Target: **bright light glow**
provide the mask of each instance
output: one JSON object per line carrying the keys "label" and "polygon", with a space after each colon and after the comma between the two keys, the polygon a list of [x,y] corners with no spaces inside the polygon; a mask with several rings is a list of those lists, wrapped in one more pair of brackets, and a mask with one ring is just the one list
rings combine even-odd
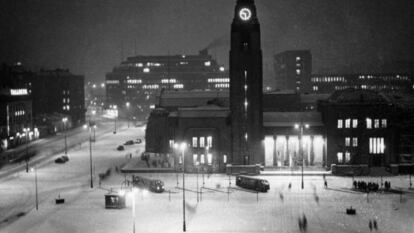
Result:
{"label": "bright light glow", "polygon": [[126,107],[129,107],[130,105],[130,103],[128,102],[126,102]]}
{"label": "bright light glow", "polygon": [[96,114],[96,110],[92,110],[92,115],[95,115]]}
{"label": "bright light glow", "polygon": [[185,150],[187,146],[186,143],[185,144],[184,142],[180,144],[180,149],[184,151]]}
{"label": "bright light glow", "polygon": [[309,128],[309,124],[305,124],[305,128],[308,129]]}
{"label": "bright light glow", "polygon": [[295,124],[294,127],[296,129],[300,128],[299,127],[299,124]]}
{"label": "bright light glow", "polygon": [[226,69],[222,66],[218,69],[222,72],[226,71],[224,70]]}
{"label": "bright light glow", "polygon": [[85,125],[84,123],[83,128],[86,129],[87,127],[86,123]]}
{"label": "bright light glow", "polygon": [[14,96],[27,95],[28,95],[28,90],[26,89],[10,89],[10,95]]}
{"label": "bright light glow", "polygon": [[105,87],[105,83],[101,83],[101,88],[104,88]]}
{"label": "bright light glow", "polygon": [[117,193],[121,196],[124,196],[125,195],[125,191],[123,190],[121,190]]}
{"label": "bright light glow", "polygon": [[239,12],[239,17],[244,21],[246,21],[250,19],[251,17],[251,13],[250,9],[246,8],[242,8]]}
{"label": "bright light glow", "polygon": [[204,64],[206,66],[211,66],[211,62],[209,61],[205,61]]}
{"label": "bright light glow", "polygon": [[66,117],[62,119],[62,122],[66,123],[68,119]]}
{"label": "bright light glow", "polygon": [[147,67],[146,66],[143,70],[144,73],[149,73],[150,71],[151,70]]}
{"label": "bright light glow", "polygon": [[145,197],[148,193],[148,190],[144,189],[143,188],[142,193]]}

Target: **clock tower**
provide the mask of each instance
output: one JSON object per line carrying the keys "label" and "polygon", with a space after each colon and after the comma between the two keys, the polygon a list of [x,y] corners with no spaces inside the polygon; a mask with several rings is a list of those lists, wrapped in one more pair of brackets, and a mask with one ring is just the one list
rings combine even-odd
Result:
{"label": "clock tower", "polygon": [[262,57],[260,33],[260,27],[256,12],[256,8],[253,0],[237,0],[234,17],[231,27],[231,47],[229,59],[230,69],[230,99],[231,121],[231,159],[233,164],[256,164],[264,162],[263,133],[262,85]]}

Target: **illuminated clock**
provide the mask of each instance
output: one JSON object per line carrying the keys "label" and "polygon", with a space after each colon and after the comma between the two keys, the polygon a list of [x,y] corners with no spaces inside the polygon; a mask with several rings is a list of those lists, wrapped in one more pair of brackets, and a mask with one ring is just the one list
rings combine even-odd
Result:
{"label": "illuminated clock", "polygon": [[250,9],[246,8],[242,8],[239,12],[239,16],[241,20],[242,19],[244,21],[246,21],[250,19],[252,14]]}

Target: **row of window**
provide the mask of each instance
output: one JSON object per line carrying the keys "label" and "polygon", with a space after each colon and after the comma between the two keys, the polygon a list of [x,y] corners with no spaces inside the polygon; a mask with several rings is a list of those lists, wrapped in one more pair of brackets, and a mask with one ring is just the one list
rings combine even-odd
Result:
{"label": "row of window", "polygon": [[230,80],[229,78],[210,78],[206,81],[208,81],[208,83],[218,83],[227,82],[227,84]]}
{"label": "row of window", "polygon": [[394,76],[382,76],[366,75],[361,75],[357,77],[360,79],[374,79],[391,80],[409,80],[407,76],[402,76],[398,75]]}
{"label": "row of window", "polygon": [[315,77],[311,78],[311,82],[346,82],[345,77],[341,76],[328,76],[326,77]]}
{"label": "row of window", "polygon": [[215,84],[215,88],[229,88],[230,86],[230,84],[226,83],[224,84]]}
{"label": "row of window", "polygon": [[[387,119],[383,118],[384,119],[376,119],[366,118],[366,125],[367,129],[378,128],[387,128]],[[337,127],[338,129],[347,128],[357,128],[358,126],[358,119],[353,119],[347,118],[349,119],[338,119],[337,122]]]}
{"label": "row of window", "polygon": [[[199,154],[193,154],[193,164],[196,165],[202,164],[202,165],[206,164],[205,157],[205,155],[203,154],[197,155]],[[213,154],[209,153],[207,155],[207,163],[208,165],[212,165],[212,155]],[[223,155],[223,163],[226,164],[227,162],[227,155]],[[182,156],[179,156],[179,163],[182,164]]]}
{"label": "row of window", "polygon": [[70,101],[70,98],[66,98],[68,99],[64,98],[62,99],[63,103],[68,103],[69,105]]}
{"label": "row of window", "polygon": [[[345,137],[345,146],[350,147],[351,145],[351,137]],[[352,147],[357,147],[358,145],[358,139],[357,137],[353,137],[352,140]]]}
{"label": "row of window", "polygon": [[[206,137],[193,137],[192,140],[192,147],[195,148],[199,147],[202,148],[206,147],[206,146],[210,148],[212,147],[212,137],[210,136]],[[207,142],[207,144],[205,144],[205,139]]]}

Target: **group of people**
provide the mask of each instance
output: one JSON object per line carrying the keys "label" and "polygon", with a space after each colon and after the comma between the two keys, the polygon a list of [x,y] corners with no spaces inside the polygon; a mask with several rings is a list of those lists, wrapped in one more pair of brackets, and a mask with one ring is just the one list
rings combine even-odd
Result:
{"label": "group of people", "polygon": [[[356,181],[353,182],[354,189],[355,189],[368,192],[369,191],[378,191],[379,189],[380,188],[378,183],[374,182]],[[389,190],[391,188],[391,184],[389,181],[385,181],[384,184],[384,186],[385,190]]]}
{"label": "group of people", "polygon": [[301,232],[305,232],[307,229],[307,219],[304,213],[301,219],[299,216],[298,222],[299,228]]}
{"label": "group of people", "polygon": [[368,192],[371,191],[378,191],[379,189],[379,184],[374,182],[356,181],[353,182],[354,189],[355,189]]}
{"label": "group of people", "polygon": [[369,220],[369,228],[371,232],[373,229],[378,230],[378,227],[377,222],[374,218],[373,220]]}

